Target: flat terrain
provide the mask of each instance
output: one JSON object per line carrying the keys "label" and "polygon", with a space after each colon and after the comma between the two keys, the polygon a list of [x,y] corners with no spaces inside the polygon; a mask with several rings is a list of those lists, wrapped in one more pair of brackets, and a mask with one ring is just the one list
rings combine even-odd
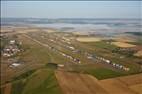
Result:
{"label": "flat terrain", "polygon": [[142,91],[141,90],[137,90],[138,88],[142,88],[141,83],[142,85],[142,74],[137,74],[135,75],[127,76],[114,78],[110,79],[102,80],[100,80],[100,82],[105,89],[111,94],[115,94],[113,93],[118,94],[142,94]]}
{"label": "flat terrain", "polygon": [[88,33],[86,32],[71,32],[75,35],[88,35]]}
{"label": "flat terrain", "polygon": [[142,57],[142,50],[138,51],[138,52],[134,54],[135,56]]}
{"label": "flat terrain", "polygon": [[[116,40],[106,38],[98,36],[92,35],[91,36],[83,34],[84,35],[76,35],[69,32],[56,32],[59,30],[52,29],[32,27],[18,27],[6,27],[6,30],[3,30],[1,39],[3,43],[2,44],[1,50],[3,53],[3,49],[9,46],[10,40],[15,40],[22,44],[20,46],[22,50],[18,53],[13,56],[9,57],[1,56],[1,78],[2,94],[48,94],[46,93],[53,94],[117,94],[116,91],[119,94],[139,94],[141,91],[141,81],[140,83],[141,78],[141,74],[135,75],[132,74],[142,73],[141,58],[134,56],[135,52],[140,51],[141,44],[137,41],[125,42],[123,41],[117,42],[117,45],[111,45],[114,41],[116,44]],[[13,66],[14,62],[20,64],[19,66]],[[134,48],[134,52],[130,52],[129,48]],[[122,69],[122,66],[128,68],[129,70]],[[125,51],[121,51],[121,48],[125,48]],[[133,75],[129,76],[125,75]]]}
{"label": "flat terrain", "polygon": [[112,39],[118,42],[136,42],[136,40],[125,36],[119,36],[115,38]]}
{"label": "flat terrain", "polygon": [[91,77],[93,76],[83,74],[71,73],[67,72],[63,72],[57,71],[56,74],[57,79],[59,83],[59,84],[61,87],[64,93],[65,94],[108,94],[101,86],[97,84],[98,80],[94,78]]}
{"label": "flat terrain", "polygon": [[133,85],[129,87],[131,89],[139,94],[142,94],[141,92],[142,92],[141,88],[142,90],[142,84],[135,84],[137,85]]}
{"label": "flat terrain", "polygon": [[11,94],[11,90],[12,88],[11,83],[7,83],[9,84],[6,84],[4,90],[4,94]]}
{"label": "flat terrain", "polygon": [[142,90],[142,74],[135,75],[123,77],[114,78],[110,79],[102,80],[98,80],[94,77],[90,75],[83,74],[79,74],[66,72],[57,71],[56,74],[57,80],[59,81],[59,85],[60,85],[64,93],[65,94],[141,94]]}
{"label": "flat terrain", "polygon": [[76,41],[83,42],[97,42],[102,40],[100,38],[90,37],[80,37],[76,39],[78,40]]}
{"label": "flat terrain", "polygon": [[131,47],[135,47],[136,45],[131,44],[123,42],[112,42],[112,44],[118,46],[119,47],[126,48]]}

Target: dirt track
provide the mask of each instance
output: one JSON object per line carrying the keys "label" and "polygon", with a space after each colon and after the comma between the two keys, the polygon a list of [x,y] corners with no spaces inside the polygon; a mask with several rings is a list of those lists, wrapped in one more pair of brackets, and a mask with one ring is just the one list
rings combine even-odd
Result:
{"label": "dirt track", "polygon": [[142,90],[142,75],[140,74],[130,76],[122,77],[115,78],[102,80],[98,80],[94,77],[90,75],[85,74],[69,73],[71,72],[56,71],[55,74],[61,88],[64,94],[141,94]]}

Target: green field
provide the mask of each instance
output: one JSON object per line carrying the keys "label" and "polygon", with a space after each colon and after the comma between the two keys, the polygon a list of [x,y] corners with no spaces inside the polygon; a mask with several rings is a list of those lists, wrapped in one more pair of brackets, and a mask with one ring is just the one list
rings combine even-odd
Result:
{"label": "green field", "polygon": [[123,76],[124,74],[124,73],[111,70],[112,69],[101,68],[97,68],[99,69],[91,69],[86,71],[87,74],[90,74],[94,76],[99,79],[103,79],[112,78],[120,76]]}
{"label": "green field", "polygon": [[22,79],[12,82],[11,94],[22,94],[22,92],[26,83],[23,81],[26,79]]}
{"label": "green field", "polygon": [[35,72],[26,78],[24,79],[22,79],[12,82],[12,94],[62,94],[62,93],[57,82],[56,78],[54,74],[54,70],[49,69],[45,68],[41,69],[40,69]]}
{"label": "green field", "polygon": [[84,44],[92,46],[99,48],[106,49],[106,50],[110,50],[110,51],[117,48],[118,47],[114,45],[110,45],[112,44],[105,42],[107,41],[101,41],[97,42],[89,42]]}
{"label": "green field", "polygon": [[83,65],[81,66],[72,66],[73,70],[71,72],[81,73],[85,74],[89,74],[95,77],[100,80],[103,79],[111,78],[127,75],[127,73],[122,72],[124,71],[120,71],[104,68],[106,67],[101,67],[95,68],[91,65]]}
{"label": "green field", "polygon": [[27,84],[25,86],[22,94],[49,94],[47,93],[54,94],[61,94],[61,92],[58,84],[55,77],[54,72],[54,71],[46,69],[43,69],[39,70],[32,75],[32,76],[27,79]]}

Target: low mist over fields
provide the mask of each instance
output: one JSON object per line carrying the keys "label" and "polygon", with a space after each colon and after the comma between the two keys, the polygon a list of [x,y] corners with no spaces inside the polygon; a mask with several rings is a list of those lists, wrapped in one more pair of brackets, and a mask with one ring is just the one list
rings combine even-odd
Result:
{"label": "low mist over fields", "polygon": [[142,28],[142,23],[140,19],[109,19],[103,18],[105,19],[101,19],[93,18],[95,19],[87,18],[89,19],[74,18],[70,18],[54,19],[36,18],[3,18],[2,21],[2,25],[9,25],[15,23],[13,24],[22,25],[31,25],[40,27],[53,28],[58,29],[58,31],[67,32],[83,32],[101,34],[105,34],[107,35],[116,33],[121,34],[119,33],[130,32],[142,32],[141,30]]}

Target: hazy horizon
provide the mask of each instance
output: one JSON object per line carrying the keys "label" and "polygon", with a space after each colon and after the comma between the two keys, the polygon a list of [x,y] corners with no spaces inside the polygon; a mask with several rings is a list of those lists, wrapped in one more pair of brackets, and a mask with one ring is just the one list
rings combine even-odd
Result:
{"label": "hazy horizon", "polygon": [[105,18],[120,19],[124,18],[129,19],[140,19],[142,14],[142,8],[141,6],[142,2],[140,1],[2,1],[1,4],[1,18],[47,18],[51,19],[66,18],[90,18],[88,19],[95,18],[101,18],[99,19]]}

